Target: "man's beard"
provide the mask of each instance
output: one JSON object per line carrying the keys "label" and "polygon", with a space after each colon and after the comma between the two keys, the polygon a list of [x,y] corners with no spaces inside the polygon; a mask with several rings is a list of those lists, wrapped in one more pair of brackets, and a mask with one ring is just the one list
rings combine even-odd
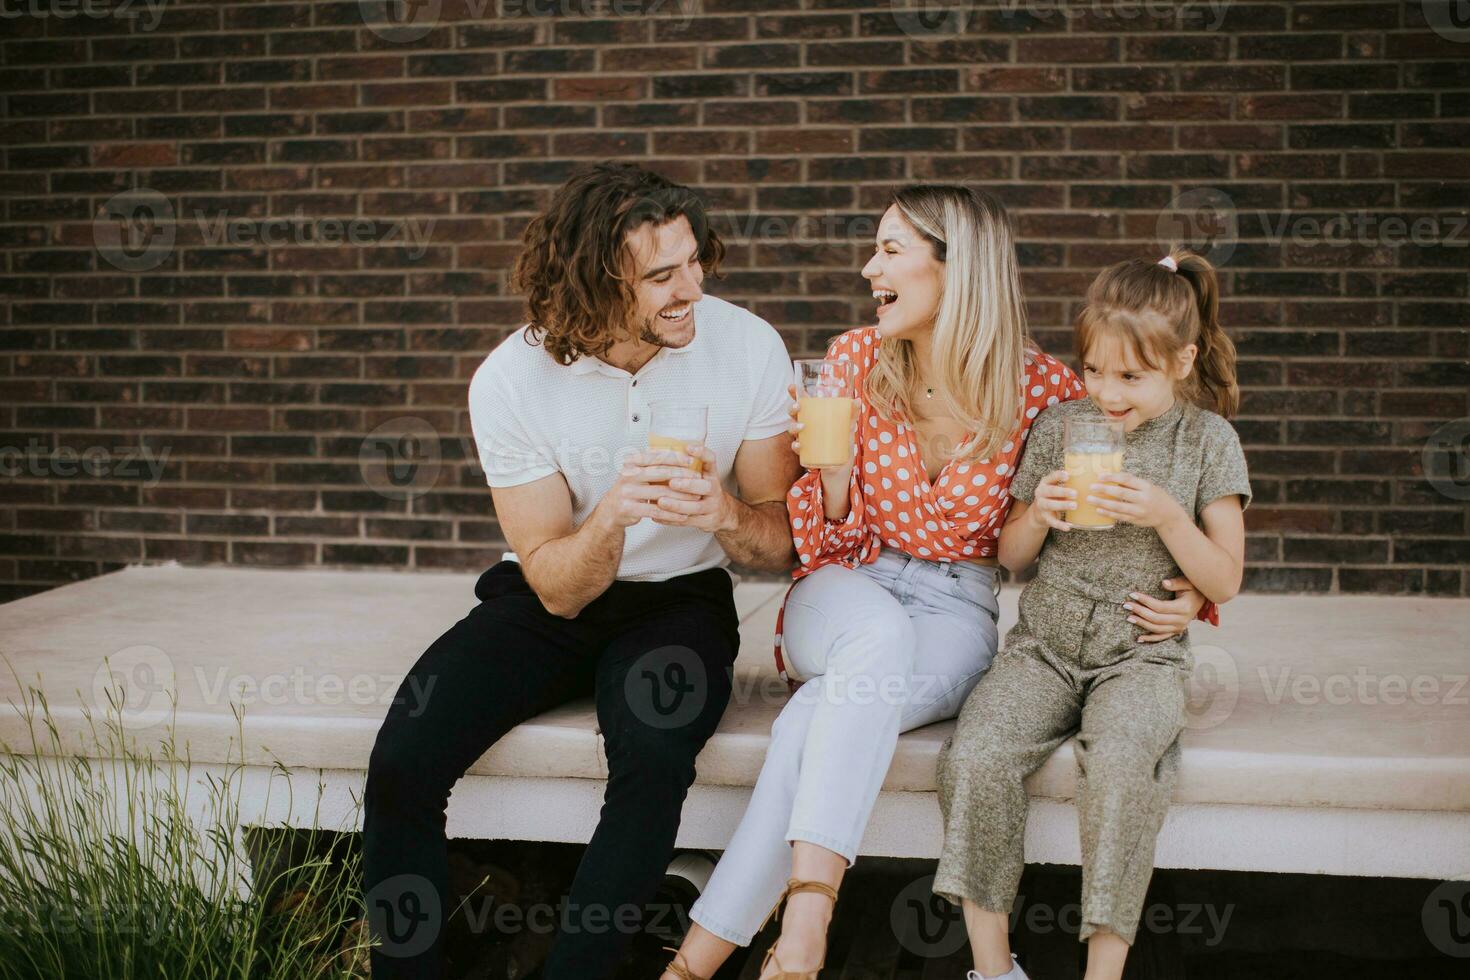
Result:
{"label": "man's beard", "polygon": [[[657,332],[654,325],[657,313],[641,325],[639,332],[639,339],[646,343],[660,347],[673,348],[678,347]],[[689,315],[693,316],[692,309]]]}
{"label": "man's beard", "polygon": [[646,343],[661,347],[665,347],[669,346],[668,342],[655,331],[653,322],[650,320],[643,324],[640,333],[640,340]]}

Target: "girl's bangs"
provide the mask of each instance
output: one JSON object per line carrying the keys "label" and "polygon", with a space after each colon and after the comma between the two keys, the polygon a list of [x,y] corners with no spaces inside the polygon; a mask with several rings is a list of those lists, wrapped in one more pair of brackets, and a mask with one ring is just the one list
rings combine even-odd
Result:
{"label": "girl's bangs", "polygon": [[1089,351],[1097,350],[1099,345],[1114,343],[1135,363],[1158,371],[1171,352],[1175,337],[1166,318],[1154,311],[1132,312],[1116,309],[1100,310],[1090,307],[1079,317],[1076,332],[1076,355],[1080,363],[1087,360]]}

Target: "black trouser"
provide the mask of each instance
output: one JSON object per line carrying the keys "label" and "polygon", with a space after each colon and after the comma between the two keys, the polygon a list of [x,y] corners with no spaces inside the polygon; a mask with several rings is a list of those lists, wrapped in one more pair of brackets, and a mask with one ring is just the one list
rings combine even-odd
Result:
{"label": "black trouser", "polygon": [[374,979],[443,977],[443,922],[458,900],[447,893],[446,808],[451,787],[487,749],[520,722],[574,698],[594,694],[610,775],[598,824],[576,874],[544,974],[547,980],[593,980],[613,976],[637,926],[626,924],[652,898],[670,859],[686,793],[695,776],[694,759],[718,723],[728,701],[739,637],[730,575],[720,567],[660,582],[616,582],[572,620],[548,614],[514,562],[500,562],[480,576],[475,591],[481,603],[431,645],[405,678],[377,736],[367,773],[364,822],[364,887],[370,927],[382,944],[371,954]]}

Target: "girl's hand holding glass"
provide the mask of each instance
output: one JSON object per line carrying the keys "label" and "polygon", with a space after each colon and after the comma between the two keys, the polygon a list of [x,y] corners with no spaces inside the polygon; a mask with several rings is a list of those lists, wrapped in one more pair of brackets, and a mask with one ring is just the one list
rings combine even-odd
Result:
{"label": "girl's hand holding glass", "polygon": [[1099,514],[1114,520],[1138,526],[1156,528],[1187,516],[1176,500],[1165,491],[1146,480],[1128,473],[1115,472],[1101,474],[1099,482],[1092,485],[1094,492],[1087,497],[1088,501],[1094,503]]}
{"label": "girl's hand holding glass", "polygon": [[1069,531],[1073,527],[1064,517],[1077,507],[1076,492],[1065,485],[1070,475],[1066,470],[1056,470],[1046,475],[1038,484],[1026,516],[1039,527],[1047,527],[1062,531]]}

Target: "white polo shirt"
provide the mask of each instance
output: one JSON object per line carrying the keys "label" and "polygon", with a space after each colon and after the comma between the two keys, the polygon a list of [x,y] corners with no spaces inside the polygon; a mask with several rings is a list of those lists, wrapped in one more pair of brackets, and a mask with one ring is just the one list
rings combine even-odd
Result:
{"label": "white polo shirt", "polygon": [[[745,309],[707,294],[694,305],[695,338],[681,349],[663,348],[634,375],[594,357],[582,357],[567,366],[560,365],[542,346],[529,344],[524,325],[494,349],[476,371],[469,388],[469,413],[481,463],[490,487],[513,487],[560,472],[571,491],[574,525],[581,526],[615,482],[626,457],[647,449],[649,403],[661,400],[695,401],[709,405],[707,446],[714,452],[726,492],[736,494],[732,463],[742,442],[778,436],[786,431],[792,366],[780,334],[768,323]],[[655,582],[730,563],[714,535],[697,529],[666,526],[645,519],[627,529],[617,579]]]}

